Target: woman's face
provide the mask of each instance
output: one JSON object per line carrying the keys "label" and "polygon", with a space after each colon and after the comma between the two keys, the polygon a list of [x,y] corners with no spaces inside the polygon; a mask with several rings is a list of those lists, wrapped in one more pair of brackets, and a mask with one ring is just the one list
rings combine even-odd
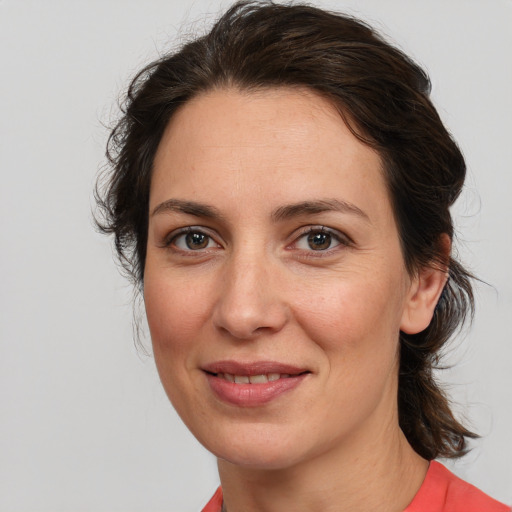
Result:
{"label": "woman's face", "polygon": [[399,332],[413,300],[414,286],[404,267],[396,226],[377,153],[357,140],[328,101],[308,91],[276,89],[247,93],[228,88],[197,96],[176,113],[164,134],[156,156],[150,194],[149,230],[144,283],[144,296],[157,367],[167,395],[190,430],[214,454],[233,463],[256,468],[285,468],[333,450],[348,450],[352,446],[372,446],[397,427],[396,406]]}

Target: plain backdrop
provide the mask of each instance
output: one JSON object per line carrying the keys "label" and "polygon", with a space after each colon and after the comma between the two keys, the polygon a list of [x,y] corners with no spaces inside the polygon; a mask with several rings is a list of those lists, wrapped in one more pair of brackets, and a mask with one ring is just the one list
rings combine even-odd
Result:
{"label": "plain backdrop", "polygon": [[[160,385],[152,359],[136,349],[132,335],[132,289],[117,273],[109,241],[94,232],[91,213],[94,178],[104,161],[105,127],[117,117],[117,99],[136,70],[172,45],[194,33],[201,33],[227,1],[137,0],[0,0],[0,109],[1,186],[0,199],[1,244],[0,463],[0,510],[12,512],[109,511],[199,511],[218,484],[215,461],[188,433],[169,404]],[[451,466],[458,474],[505,502],[512,503],[512,338],[509,331],[512,318],[512,93],[512,0],[330,0],[316,4],[355,14],[372,23],[428,69],[432,78],[434,103],[466,155],[470,171],[466,189],[455,209],[461,258],[487,285],[477,285],[477,313],[472,330],[453,344],[446,361],[457,365],[441,374],[460,412],[483,437],[468,456]]]}

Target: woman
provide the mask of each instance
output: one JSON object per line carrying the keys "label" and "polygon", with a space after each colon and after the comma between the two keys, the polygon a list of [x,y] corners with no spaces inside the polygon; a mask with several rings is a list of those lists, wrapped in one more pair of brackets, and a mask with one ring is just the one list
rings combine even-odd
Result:
{"label": "woman", "polygon": [[423,71],[402,53],[385,42],[368,26],[351,18],[300,5],[245,2],[235,4],[206,35],[144,69],[130,86],[126,113],[113,132],[108,149],[113,171],[99,200],[105,214],[104,231],[114,233],[120,259],[142,291],[159,375],[171,402],[195,437],[218,458],[221,486],[204,511],[451,511],[505,511],[510,509],[457,478],[433,459],[463,456],[467,439],[476,436],[454,418],[446,398],[431,375],[441,348],[472,310],[471,276],[451,255],[453,227],[449,209],[462,189],[466,163],[429,100],[429,80]]}

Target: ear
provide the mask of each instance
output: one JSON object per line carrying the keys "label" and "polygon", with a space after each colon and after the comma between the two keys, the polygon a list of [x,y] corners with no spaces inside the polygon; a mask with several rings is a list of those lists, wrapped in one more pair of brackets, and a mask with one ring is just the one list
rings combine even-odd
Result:
{"label": "ear", "polygon": [[431,321],[437,304],[448,278],[448,266],[451,250],[451,242],[450,237],[446,234],[442,234],[439,242],[441,246],[443,254],[443,259],[446,263],[443,265],[436,264],[436,267],[426,267],[419,270],[417,275],[411,280],[411,284],[403,312],[400,326],[400,330],[408,334],[416,334],[427,328]]}

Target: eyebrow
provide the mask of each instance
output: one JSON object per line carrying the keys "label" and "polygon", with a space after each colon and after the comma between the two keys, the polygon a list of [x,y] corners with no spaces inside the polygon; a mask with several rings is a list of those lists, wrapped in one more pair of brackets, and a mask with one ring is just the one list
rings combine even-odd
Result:
{"label": "eyebrow", "polygon": [[175,199],[170,199],[161,203],[154,208],[150,216],[168,212],[175,212],[182,213],[198,217],[220,219],[223,217],[218,209],[209,205],[190,201]]}
{"label": "eyebrow", "polygon": [[[362,210],[353,204],[348,202],[337,199],[324,199],[316,200],[304,201],[278,207],[272,212],[271,217],[274,222],[278,222],[305,215],[312,215],[331,211],[352,214],[362,218],[366,221],[370,222],[368,215]],[[182,213],[198,217],[222,220],[223,216],[218,209],[213,206],[198,202],[176,199],[169,199],[156,206],[152,211],[151,216],[168,212],[175,212]]]}
{"label": "eyebrow", "polygon": [[280,221],[303,215],[312,214],[317,214],[331,211],[352,214],[361,218],[370,223],[370,219],[365,212],[353,204],[348,202],[336,199],[325,199],[321,200],[304,201],[280,207],[278,207],[272,214],[273,221]]}

